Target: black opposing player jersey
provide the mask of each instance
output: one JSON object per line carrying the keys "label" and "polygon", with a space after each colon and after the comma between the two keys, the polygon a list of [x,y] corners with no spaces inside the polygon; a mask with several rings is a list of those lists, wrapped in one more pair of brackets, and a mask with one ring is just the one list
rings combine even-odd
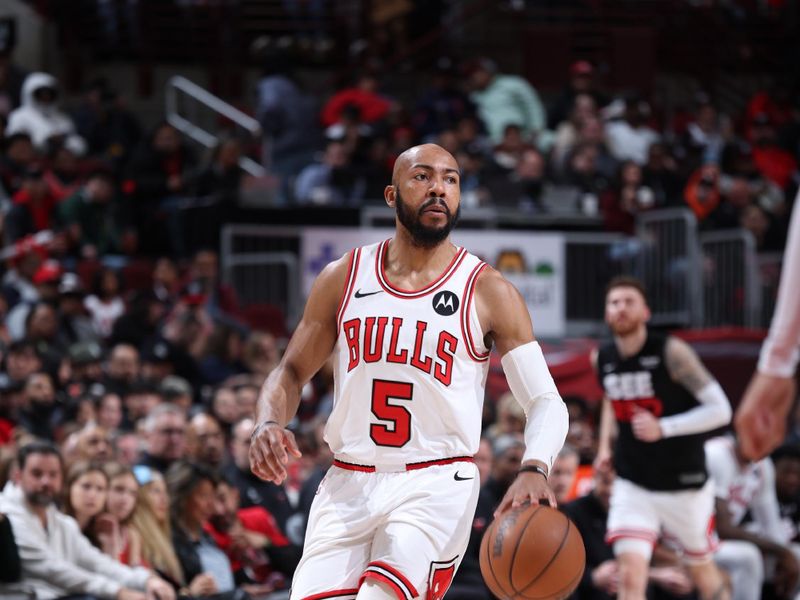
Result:
{"label": "black opposing player jersey", "polygon": [[669,416],[685,412],[696,406],[698,401],[686,388],[672,380],[664,362],[667,337],[648,331],[646,341],[639,354],[622,359],[613,340],[599,348],[597,369],[600,383],[612,405],[618,425],[618,435],[614,450],[614,464],[619,476],[649,490],[664,491],[702,487],[707,479],[703,442],[705,436],[701,434],[670,437],[654,442],[643,442],[634,437],[630,421],[637,407],[650,411],[657,417]]}

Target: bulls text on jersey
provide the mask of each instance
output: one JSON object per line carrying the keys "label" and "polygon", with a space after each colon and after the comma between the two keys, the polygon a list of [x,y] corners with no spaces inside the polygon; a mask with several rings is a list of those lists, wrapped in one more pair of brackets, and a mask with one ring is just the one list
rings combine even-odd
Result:
{"label": "bulls text on jersey", "polygon": [[[342,330],[347,344],[349,357],[347,371],[351,371],[361,363],[376,363],[380,361],[397,364],[407,364],[435,377],[439,382],[446,386],[451,384],[454,360],[458,344],[458,338],[453,334],[444,330],[439,331],[435,356],[424,355],[423,350],[428,324],[424,321],[417,320],[415,325],[399,317],[391,317],[381,316],[375,317],[371,316],[363,319],[359,318],[350,319],[342,324]],[[398,347],[398,340],[403,327],[415,327],[415,336],[413,348]],[[384,342],[386,334],[390,335],[388,347],[385,348]]]}

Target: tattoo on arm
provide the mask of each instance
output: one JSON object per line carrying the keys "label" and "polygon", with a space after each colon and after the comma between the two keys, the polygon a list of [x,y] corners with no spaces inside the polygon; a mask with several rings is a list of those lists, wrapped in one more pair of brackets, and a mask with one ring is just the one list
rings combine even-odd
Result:
{"label": "tattoo on arm", "polygon": [[667,344],[665,355],[667,370],[674,381],[681,384],[694,394],[698,392],[709,383],[713,381],[713,378],[692,348],[685,342],[676,338],[670,338]]}

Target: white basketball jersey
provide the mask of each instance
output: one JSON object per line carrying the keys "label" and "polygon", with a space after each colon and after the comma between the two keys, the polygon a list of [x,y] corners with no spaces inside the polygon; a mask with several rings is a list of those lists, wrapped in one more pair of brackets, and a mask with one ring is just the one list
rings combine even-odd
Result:
{"label": "white basketball jersey", "polygon": [[485,382],[488,369],[489,349],[485,347],[473,297],[476,278],[486,264],[459,247],[453,261],[433,283],[415,291],[398,289],[388,281],[383,268],[388,241],[352,250],[350,257],[349,276],[337,315],[338,336],[334,351],[334,406],[326,427],[325,438],[338,458],[365,465],[398,465],[475,454],[479,445]]}

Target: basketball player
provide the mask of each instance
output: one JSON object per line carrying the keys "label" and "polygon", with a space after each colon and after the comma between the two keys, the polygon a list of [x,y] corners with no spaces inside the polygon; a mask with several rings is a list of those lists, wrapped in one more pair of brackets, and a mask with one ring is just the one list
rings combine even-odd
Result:
{"label": "basketball player", "polygon": [[526,411],[526,447],[519,474],[497,508],[502,511],[525,502],[556,501],[546,477],[567,433],[568,416],[534,336],[526,305],[517,290],[496,271],[451,242],[449,235],[459,214],[459,168],[453,156],[437,145],[411,147],[398,158],[384,199],[397,212],[395,237],[378,244],[357,248],[324,269],[313,286],[303,316],[277,369],[267,378],[260,397],[250,452],[251,468],[259,477],[279,484],[285,479],[288,454],[300,456],[293,435],[285,427],[297,410],[301,389],[333,351],[335,388],[333,411],[326,425],[325,438],[334,454],[334,463],[320,485],[310,513],[304,553],[293,580],[291,600],[411,600],[417,597],[439,600],[447,590],[467,544],[481,480],[472,458],[479,446],[483,397],[491,345],[500,353],[510,387]]}
{"label": "basketball player", "polygon": [[799,193],[792,215],[776,306],[767,338],[762,346],[756,374],[752,378],[736,414],[735,426],[743,454],[752,460],[763,458],[783,443],[786,431],[786,420],[796,396],[795,374],[800,353],[800,211],[796,208],[800,199]]}
{"label": "basketball player", "polygon": [[702,433],[723,426],[731,420],[731,409],[725,394],[686,343],[676,338],[657,335],[646,328],[650,313],[642,284],[634,278],[620,277],[611,281],[606,292],[605,319],[613,334],[613,341],[601,347],[592,359],[605,392],[596,467],[602,469],[611,467],[611,431],[618,430],[613,455],[613,465],[618,474],[610,502],[607,537],[619,562],[621,600],[642,600],[645,596],[648,569],[653,547],[662,530],[680,546],[691,575],[703,599],[730,598],[722,576],[712,561],[714,493],[706,472]]}

